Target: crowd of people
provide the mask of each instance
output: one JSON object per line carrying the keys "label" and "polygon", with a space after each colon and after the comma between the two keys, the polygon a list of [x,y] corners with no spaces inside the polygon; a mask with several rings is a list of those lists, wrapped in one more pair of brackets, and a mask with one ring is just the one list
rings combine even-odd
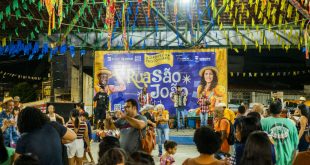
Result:
{"label": "crowd of people", "polygon": [[[155,144],[147,152],[143,139],[149,136],[148,132],[153,132],[153,140],[157,134],[158,155],[161,165],[181,164],[188,165],[198,165],[203,164],[222,165],[226,164],[235,165],[263,165],[267,164],[274,165],[297,165],[306,164],[310,159],[309,144],[310,140],[309,123],[309,108],[302,102],[298,105],[293,114],[282,115],[282,104],[279,100],[272,101],[266,110],[262,104],[257,103],[249,110],[242,104],[238,109],[237,115],[222,102],[217,104],[213,110],[209,109],[210,102],[202,98],[197,101],[201,106],[198,113],[203,113],[201,126],[195,130],[193,139],[199,153],[197,157],[187,159],[183,162],[178,162],[174,158],[178,144],[173,141],[169,140],[169,112],[162,103],[155,106],[148,104],[148,99],[138,99],[140,103],[133,99],[129,99],[125,102],[124,111],[117,111],[113,113],[104,112],[105,117],[97,130],[97,134],[100,138],[98,160],[98,165],[129,164],[155,164],[152,154]],[[83,104],[79,104],[70,113],[69,121],[65,122],[64,118],[56,113],[53,105],[49,105],[47,114],[42,113],[39,109],[31,107],[22,107],[19,97],[4,101],[2,112],[0,112],[0,165],[15,164],[58,164],[81,165],[90,156],[91,162],[95,162],[91,152],[92,129],[87,113],[83,109]],[[208,122],[208,117],[205,113],[213,115],[212,122]],[[141,109],[138,108],[142,100],[146,100]],[[181,122],[176,125],[179,129],[183,126]]]}

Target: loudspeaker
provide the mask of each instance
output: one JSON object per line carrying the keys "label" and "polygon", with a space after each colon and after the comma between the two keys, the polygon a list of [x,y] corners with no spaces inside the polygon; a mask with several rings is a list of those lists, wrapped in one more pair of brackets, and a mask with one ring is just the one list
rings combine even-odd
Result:
{"label": "loudspeaker", "polygon": [[52,103],[48,102],[47,104],[46,102],[46,111],[48,114],[48,107],[49,105],[53,105],[55,110],[55,114],[56,113],[61,116],[65,119],[65,122],[68,122],[70,114],[70,111],[76,107],[76,104],[74,103]]}
{"label": "loudspeaker", "polygon": [[64,55],[55,55],[57,56],[53,56],[52,61],[52,69],[53,75],[52,73],[53,79],[53,87],[56,88],[66,88],[68,85],[68,74],[67,61],[67,57]]}

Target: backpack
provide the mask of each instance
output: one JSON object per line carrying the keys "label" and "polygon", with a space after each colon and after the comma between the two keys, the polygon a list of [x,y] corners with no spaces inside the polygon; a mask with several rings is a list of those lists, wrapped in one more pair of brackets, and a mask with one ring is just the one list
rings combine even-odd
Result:
{"label": "backpack", "polygon": [[[229,145],[233,145],[235,141],[234,132],[234,127],[230,120],[229,120],[226,118],[222,118],[220,121],[223,119],[225,119],[229,122],[230,130],[229,134],[228,135],[227,140]],[[220,125],[219,126],[220,128]]]}
{"label": "backpack", "polygon": [[150,154],[151,154],[151,153],[155,147],[156,143],[156,138],[155,133],[153,128],[152,130],[150,126],[149,128],[147,128],[145,136],[142,135],[142,131],[140,130],[141,145],[141,149],[146,152]]}

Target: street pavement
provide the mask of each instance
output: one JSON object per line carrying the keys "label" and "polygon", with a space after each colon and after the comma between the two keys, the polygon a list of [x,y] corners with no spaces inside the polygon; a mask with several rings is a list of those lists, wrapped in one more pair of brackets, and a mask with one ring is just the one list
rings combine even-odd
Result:
{"label": "street pavement", "polygon": [[[176,165],[181,165],[186,158],[191,158],[199,155],[198,151],[196,150],[196,146],[194,145],[178,145],[177,149],[177,153],[174,156],[174,157],[176,161]],[[92,154],[94,158],[96,163],[97,163],[98,159],[99,144],[98,142],[95,142],[91,143],[91,148]],[[160,160],[158,156],[158,146],[156,146],[156,148],[152,153],[153,157],[155,161],[156,165],[159,165],[159,160]]]}

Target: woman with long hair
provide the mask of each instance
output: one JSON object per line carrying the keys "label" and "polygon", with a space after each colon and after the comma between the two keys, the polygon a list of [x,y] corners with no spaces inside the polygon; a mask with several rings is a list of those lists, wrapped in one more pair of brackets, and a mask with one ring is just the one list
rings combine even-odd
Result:
{"label": "woman with long hair", "polygon": [[225,87],[218,84],[218,72],[216,68],[211,66],[209,66],[202,68],[199,72],[200,77],[201,75],[201,80],[199,85],[197,89],[197,98],[200,98],[203,92],[205,92],[206,97],[209,101],[210,99],[210,110],[213,112],[216,105],[223,100],[223,98],[225,95]]}
{"label": "woman with long hair", "polygon": [[251,133],[246,142],[243,154],[240,165],[273,165],[272,152],[272,145],[266,133],[261,131],[256,131],[252,133]]}
{"label": "woman with long hair", "polygon": [[0,130],[0,165],[11,165],[13,161],[14,151],[14,149],[12,148],[6,147],[4,144],[4,140],[2,130]]}
{"label": "woman with long hair", "polygon": [[18,118],[17,126],[19,131],[22,135],[17,142],[16,148],[15,159],[17,159],[21,154],[31,153],[38,156],[39,160],[40,160],[40,164],[45,165],[54,165],[63,164],[63,160],[62,149],[61,141],[65,142],[71,142],[76,138],[76,134],[72,131],[61,125],[55,122],[50,122],[47,116],[40,111],[39,109],[31,107],[27,107],[21,111]]}
{"label": "woman with long hair", "polygon": [[298,105],[297,109],[294,114],[294,116],[301,116],[296,118],[292,117],[291,119],[293,119],[296,123],[297,129],[299,132],[298,137],[299,135],[299,141],[298,148],[299,152],[305,151],[308,149],[309,145],[310,144],[306,141],[305,137],[308,133],[309,129],[309,115],[306,106],[303,104],[299,104],[301,105]]}
{"label": "woman with long hair", "polygon": [[76,160],[77,165],[82,165],[83,161],[84,151],[84,143],[83,138],[85,141],[87,146],[86,149],[88,152],[90,149],[90,144],[88,134],[88,130],[86,122],[82,121],[80,121],[79,116],[80,115],[78,110],[77,109],[73,109],[70,113],[70,119],[66,126],[70,129],[74,131],[77,135],[77,139],[76,139],[71,143],[67,144],[67,148],[69,161],[69,165],[74,165]]}

